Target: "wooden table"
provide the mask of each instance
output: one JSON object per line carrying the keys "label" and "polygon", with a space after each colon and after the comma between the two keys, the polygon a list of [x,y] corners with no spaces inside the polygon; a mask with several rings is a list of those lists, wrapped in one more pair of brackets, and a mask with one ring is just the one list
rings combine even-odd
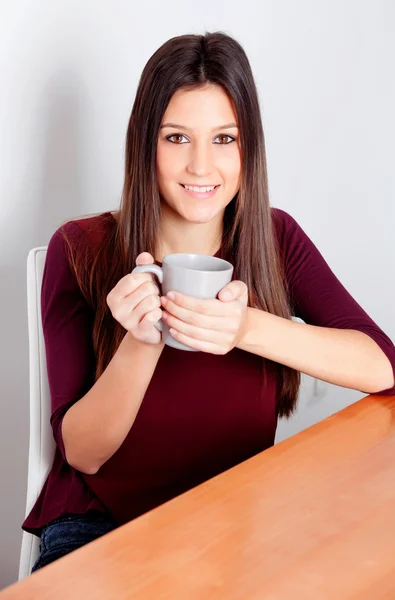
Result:
{"label": "wooden table", "polygon": [[225,599],[230,600],[357,600],[395,599],[395,397],[368,397],[164,505],[62,558],[0,593],[0,599],[121,600],[125,598],[157,600]]}

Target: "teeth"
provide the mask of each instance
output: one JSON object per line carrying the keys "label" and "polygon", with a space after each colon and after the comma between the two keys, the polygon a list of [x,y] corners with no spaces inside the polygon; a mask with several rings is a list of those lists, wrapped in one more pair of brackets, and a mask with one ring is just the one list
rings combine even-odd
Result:
{"label": "teeth", "polygon": [[205,187],[199,187],[184,185],[184,188],[188,190],[196,192],[205,193],[211,191],[215,188],[215,186]]}

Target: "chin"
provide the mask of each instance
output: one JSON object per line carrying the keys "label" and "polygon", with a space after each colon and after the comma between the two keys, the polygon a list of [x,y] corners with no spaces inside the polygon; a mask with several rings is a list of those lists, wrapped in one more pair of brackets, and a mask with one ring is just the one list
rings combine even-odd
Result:
{"label": "chin", "polygon": [[218,202],[215,207],[214,203],[209,204],[209,203],[204,204],[204,201],[199,202],[195,202],[191,198],[191,202],[179,201],[166,201],[162,196],[161,200],[163,209],[166,204],[166,208],[171,211],[180,218],[190,223],[199,224],[204,224],[209,222],[218,217],[219,214],[224,214],[225,208],[221,203],[220,207]]}
{"label": "chin", "polygon": [[221,210],[217,210],[215,211],[207,209],[202,210],[198,210],[194,209],[181,211],[177,211],[180,216],[185,220],[191,223],[200,224],[207,223],[217,218]]}

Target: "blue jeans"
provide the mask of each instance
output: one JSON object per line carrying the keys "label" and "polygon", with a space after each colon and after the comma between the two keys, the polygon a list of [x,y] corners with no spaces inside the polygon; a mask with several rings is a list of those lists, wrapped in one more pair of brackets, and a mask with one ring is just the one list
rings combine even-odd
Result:
{"label": "blue jeans", "polygon": [[86,544],[116,528],[117,524],[112,521],[110,517],[98,512],[91,512],[84,515],[70,514],[64,515],[48,523],[41,531],[40,555],[33,566],[31,573]]}

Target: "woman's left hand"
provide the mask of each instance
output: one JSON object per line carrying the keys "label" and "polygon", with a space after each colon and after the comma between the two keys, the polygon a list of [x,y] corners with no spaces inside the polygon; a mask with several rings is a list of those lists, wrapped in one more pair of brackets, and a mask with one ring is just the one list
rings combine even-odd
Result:
{"label": "woman's left hand", "polygon": [[197,350],[218,355],[224,355],[235,347],[243,335],[246,324],[248,297],[248,289],[245,283],[241,281],[235,280],[225,286],[219,293],[217,299],[199,299],[176,292],[170,292],[165,296],[161,296],[161,303],[164,309],[163,320],[170,326],[170,332],[176,340]]}

